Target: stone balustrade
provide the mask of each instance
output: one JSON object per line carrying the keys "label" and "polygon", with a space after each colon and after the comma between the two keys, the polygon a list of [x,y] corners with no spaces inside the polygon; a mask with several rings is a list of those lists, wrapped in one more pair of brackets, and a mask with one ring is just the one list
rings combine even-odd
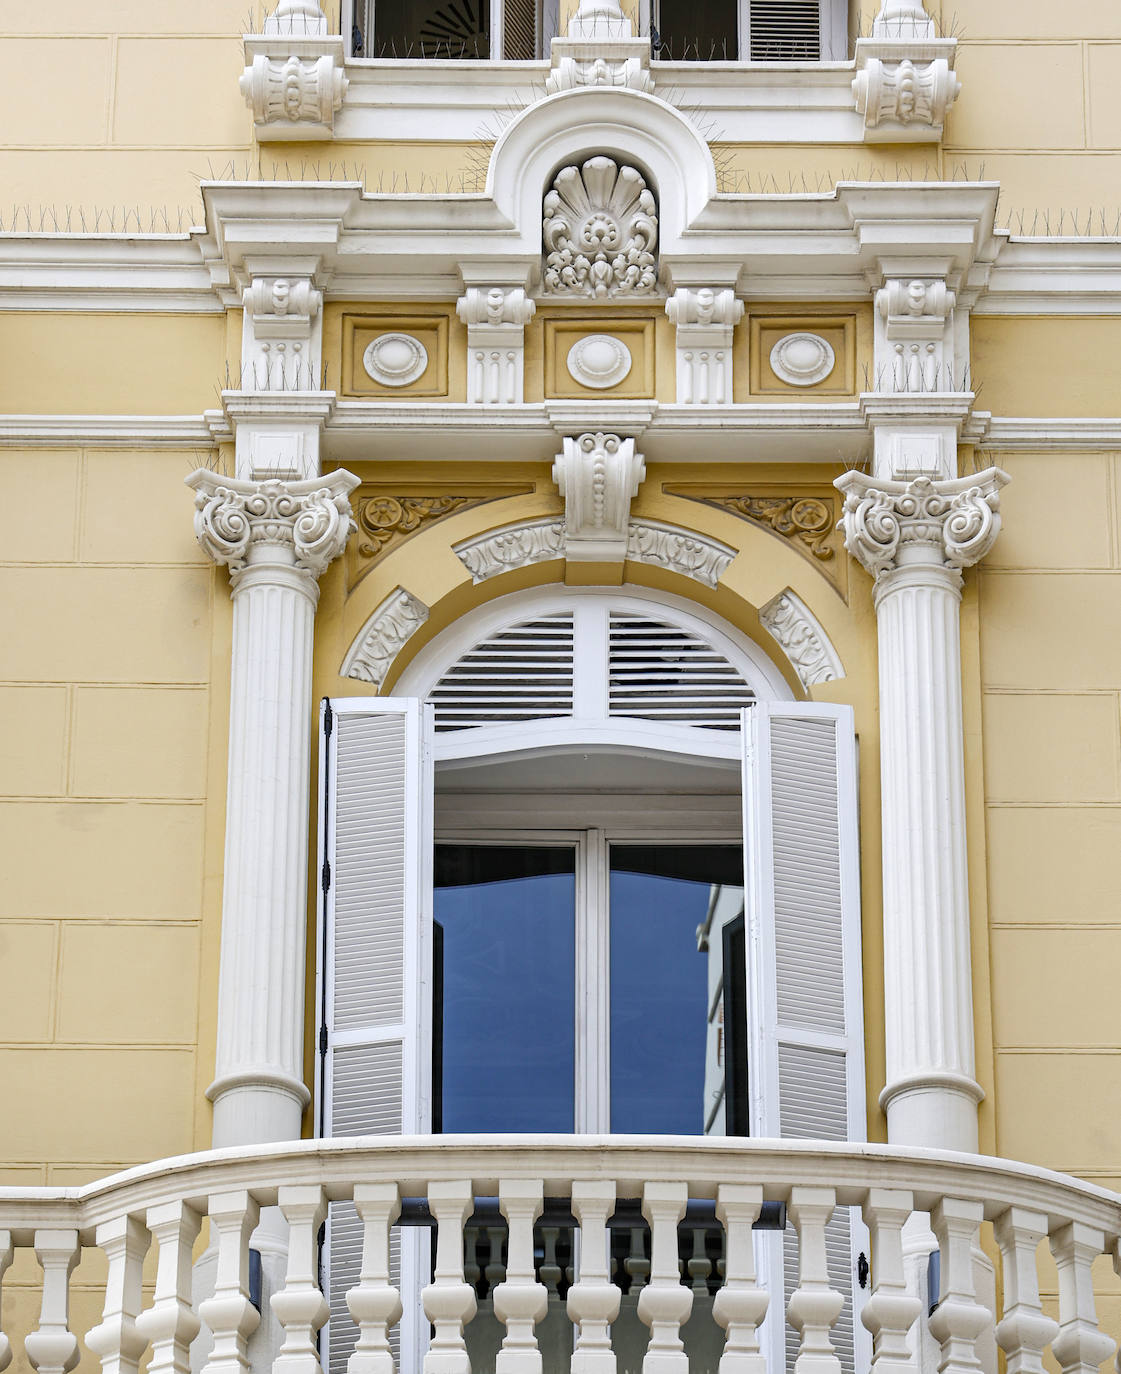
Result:
{"label": "stone balustrade", "polygon": [[[41,1280],[37,1329],[0,1336],[0,1370],[22,1349],[38,1374],[64,1374],[77,1363],[81,1344],[69,1324],[69,1279],[84,1249],[102,1251],[103,1319],[83,1337],[107,1374],[135,1374],[147,1355],[149,1374],[189,1374],[192,1343],[203,1328],[205,1374],[238,1374],[250,1367],[250,1340],[261,1319],[250,1293],[250,1243],[261,1209],[278,1207],[289,1228],[286,1279],[269,1304],[282,1333],[274,1374],[316,1374],[321,1358],[317,1334],[328,1318],[317,1251],[329,1203],[353,1209],[361,1258],[343,1308],[332,1315],[333,1341],[346,1342],[348,1374],[392,1374],[398,1341],[391,1329],[411,1302],[424,1310],[417,1331],[431,1331],[423,1374],[466,1374],[485,1367],[501,1374],[541,1374],[561,1362],[577,1374],[614,1374],[622,1304],[643,1334],[642,1374],[687,1374],[690,1362],[681,1336],[701,1303],[719,1336],[719,1374],[778,1374],[759,1335],[764,1318],[783,1304],[798,1370],[840,1371],[834,1340],[843,1303],[827,1264],[826,1229],[836,1209],[859,1209],[869,1237],[870,1278],[858,1314],[870,1334],[874,1374],[917,1370],[910,1331],[922,1307],[904,1279],[903,1230],[916,1213],[928,1220],[941,1248],[940,1300],[929,1322],[945,1374],[978,1371],[980,1343],[996,1338],[1010,1374],[1041,1372],[1048,1351],[1064,1374],[1095,1371],[1116,1349],[1097,1321],[1090,1266],[1104,1253],[1120,1264],[1121,1196],[1065,1176],[994,1158],[877,1146],[650,1137],[442,1137],[304,1141],[264,1149],[230,1149],[156,1162],[81,1188],[0,1188],[0,1280],[20,1248],[34,1251]],[[797,1237],[797,1270],[789,1297],[768,1281],[753,1236],[784,1227]],[[993,1314],[973,1287],[978,1241],[1000,1248],[1002,1296]],[[1047,1239],[1058,1276],[1057,1322],[1042,1309],[1036,1257]],[[205,1218],[215,1259],[213,1287],[196,1302],[192,1275]],[[415,1287],[402,1281],[400,1234],[425,1235]],[[494,1327],[488,1356],[472,1351],[472,1325],[487,1320]],[[551,1322],[562,1339],[540,1339]]]}

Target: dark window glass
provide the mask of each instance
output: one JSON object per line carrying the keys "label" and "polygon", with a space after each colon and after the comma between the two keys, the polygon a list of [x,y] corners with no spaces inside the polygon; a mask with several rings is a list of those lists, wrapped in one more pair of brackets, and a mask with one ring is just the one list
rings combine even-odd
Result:
{"label": "dark window glass", "polygon": [[434,1130],[447,1132],[570,1132],[574,1129],[575,853],[571,847],[436,845],[434,913]]}
{"label": "dark window glass", "polygon": [[[737,846],[610,846],[610,1033],[611,1131],[621,1133],[711,1134],[746,1133],[740,1098],[745,1102],[746,1038],[728,1039],[729,1015],[741,1016],[744,1001],[743,942],[735,939],[735,923],[743,918],[742,850]],[[729,1076],[730,1049],[744,1057]],[[734,1078],[731,1116],[725,1080]]]}
{"label": "dark window glass", "polygon": [[381,58],[485,59],[490,57],[490,0],[410,0],[373,0],[373,39],[366,37],[365,56]]}
{"label": "dark window glass", "polygon": [[689,0],[688,4],[680,0],[662,0],[659,13],[658,38],[661,44],[657,54],[665,60],[684,61],[734,61],[738,59],[738,0]]}

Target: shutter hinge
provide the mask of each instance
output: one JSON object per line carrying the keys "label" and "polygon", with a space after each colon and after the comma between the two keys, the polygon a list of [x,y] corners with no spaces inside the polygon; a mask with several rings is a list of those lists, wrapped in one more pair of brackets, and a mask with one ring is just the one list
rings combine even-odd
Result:
{"label": "shutter hinge", "polygon": [[330,890],[332,879],[332,872],[329,860],[324,859],[321,875],[321,884],[323,893],[326,894]]}
{"label": "shutter hinge", "polygon": [[320,1028],[319,1033],[319,1052],[321,1056],[325,1056],[328,1048],[328,1032],[327,1027],[324,1023]]}
{"label": "shutter hinge", "polygon": [[323,698],[324,712],[323,723],[325,736],[329,739],[333,732],[333,725],[334,717],[329,698]]}

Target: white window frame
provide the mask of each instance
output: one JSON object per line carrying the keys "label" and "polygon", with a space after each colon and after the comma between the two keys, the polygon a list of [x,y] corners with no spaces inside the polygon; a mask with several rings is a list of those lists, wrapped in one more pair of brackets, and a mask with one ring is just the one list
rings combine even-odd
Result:
{"label": "white window frame", "polygon": [[[358,59],[352,51],[352,34],[357,14],[363,15],[363,31],[364,37],[374,30],[377,0],[343,0],[343,22],[345,30],[346,48],[350,60],[365,60],[371,57],[368,53]],[[491,50],[489,58],[480,61],[503,61],[505,44],[505,0],[490,0],[490,20]],[[535,55],[538,60],[547,56],[547,48],[552,36],[543,33],[546,14],[546,0],[536,0],[538,33],[541,37],[542,50]]]}
{"label": "white window frame", "polygon": [[[820,15],[821,62],[845,62],[848,58],[848,11],[847,0],[822,0]],[[750,62],[751,0],[738,0],[738,42],[739,62]],[[643,33],[650,33],[651,26],[661,28],[661,7],[663,3],[681,4],[684,0],[640,0],[640,28]],[[784,65],[797,66],[802,64],[793,63]],[[817,62],[804,65],[817,66]]]}
{"label": "white window frame", "polygon": [[[742,833],[731,816],[708,836],[682,834],[680,829],[655,817],[650,825],[641,825],[634,816],[622,825],[608,823],[577,829],[511,828],[504,824],[492,828],[479,823],[478,806],[484,802],[478,797],[474,826],[438,825],[434,843],[452,844],[569,847],[575,848],[575,958],[574,1133],[579,1134],[610,1134],[610,954],[609,849],[612,844],[643,843],[689,846],[719,843],[742,848]],[[541,797],[542,805],[548,807],[548,796]]]}

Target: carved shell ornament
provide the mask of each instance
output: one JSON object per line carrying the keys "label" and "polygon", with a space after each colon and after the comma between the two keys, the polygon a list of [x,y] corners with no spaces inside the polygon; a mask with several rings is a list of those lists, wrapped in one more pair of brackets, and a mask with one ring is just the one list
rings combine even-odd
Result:
{"label": "carved shell ornament", "polygon": [[615,296],[652,294],[657,288],[657,242],[658,224],[655,200],[642,175],[634,167],[620,166],[607,156],[592,157],[580,167],[568,166],[559,171],[543,202],[544,292],[602,299]]}

